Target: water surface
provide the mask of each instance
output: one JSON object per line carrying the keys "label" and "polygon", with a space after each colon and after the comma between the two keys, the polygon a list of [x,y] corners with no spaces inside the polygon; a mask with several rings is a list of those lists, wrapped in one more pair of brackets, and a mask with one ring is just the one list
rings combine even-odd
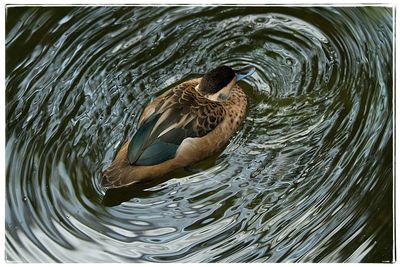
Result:
{"label": "water surface", "polygon": [[[151,7],[36,7],[8,6],[6,14],[6,259],[13,262],[321,262],[389,262],[393,260],[393,46],[393,10],[385,7],[264,7],[207,6]],[[111,162],[121,144],[134,133],[141,110],[153,98],[172,86],[200,75],[220,64],[238,67],[250,64],[256,67],[257,73],[240,84],[248,94],[249,104],[246,120],[227,146],[217,155],[199,164],[204,171],[192,174],[179,170],[159,181],[121,190],[105,192],[99,184],[100,174]]]}

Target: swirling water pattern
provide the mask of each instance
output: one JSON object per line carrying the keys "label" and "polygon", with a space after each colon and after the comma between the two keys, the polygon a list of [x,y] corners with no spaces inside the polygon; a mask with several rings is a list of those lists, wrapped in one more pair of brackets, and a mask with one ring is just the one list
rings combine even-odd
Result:
{"label": "swirling water pattern", "polygon": [[[112,6],[108,7],[8,7],[6,21],[6,254],[8,261],[39,262],[307,262],[384,262],[393,260],[393,120],[392,9],[383,7],[234,7],[224,6],[134,7]],[[109,165],[121,143],[134,133],[138,117],[143,107],[162,91],[190,78],[196,77],[219,64],[237,67],[249,64],[257,67],[257,73],[241,84],[249,98],[248,118],[226,148],[219,154],[199,164],[203,171],[193,174],[176,171],[161,181],[140,185],[134,188],[105,192],[99,184],[101,172]]]}

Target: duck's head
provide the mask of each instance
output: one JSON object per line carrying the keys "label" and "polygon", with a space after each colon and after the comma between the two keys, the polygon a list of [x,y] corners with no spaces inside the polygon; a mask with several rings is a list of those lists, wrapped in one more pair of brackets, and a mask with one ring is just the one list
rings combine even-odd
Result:
{"label": "duck's head", "polygon": [[212,70],[207,73],[202,77],[200,82],[196,89],[200,94],[209,99],[213,101],[220,102],[224,101],[228,99],[231,93],[231,91],[236,82],[246,77],[251,75],[255,72],[255,68],[251,66],[246,67],[238,70],[234,70],[227,66],[220,66]]}

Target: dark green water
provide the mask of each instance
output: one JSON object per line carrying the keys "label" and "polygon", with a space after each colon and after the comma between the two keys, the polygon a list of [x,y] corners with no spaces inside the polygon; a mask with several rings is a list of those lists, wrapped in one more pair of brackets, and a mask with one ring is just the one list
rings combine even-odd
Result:
{"label": "dark green water", "polygon": [[[83,7],[7,7],[6,14],[6,256],[8,261],[27,262],[378,262],[393,262],[393,44],[393,10],[385,7],[158,7]],[[134,133],[138,117],[143,107],[163,90],[188,79],[196,77],[221,63],[237,67],[251,64],[257,68],[257,74],[241,84],[249,98],[247,120],[221,153],[199,165],[205,170],[194,175],[178,170],[159,182],[106,193],[99,185],[100,173],[109,165],[122,142]]]}

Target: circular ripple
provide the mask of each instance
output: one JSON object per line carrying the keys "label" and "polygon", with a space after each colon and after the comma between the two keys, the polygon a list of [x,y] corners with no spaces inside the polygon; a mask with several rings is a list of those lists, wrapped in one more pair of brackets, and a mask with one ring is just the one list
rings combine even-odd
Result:
{"label": "circular ripple", "polygon": [[[383,261],[392,260],[392,106],[392,10],[380,7],[334,8],[226,7],[179,7],[28,7],[8,8],[6,28],[6,124],[6,254],[9,261],[46,262],[141,262],[216,262]],[[176,171],[161,181],[140,185],[134,188],[104,192],[99,184],[100,174],[110,163],[121,143],[134,133],[140,112],[147,103],[165,89],[205,72],[219,64],[239,67],[250,64],[256,67],[257,73],[242,84],[250,100],[245,123],[221,153],[199,164],[204,171],[194,174]]]}

